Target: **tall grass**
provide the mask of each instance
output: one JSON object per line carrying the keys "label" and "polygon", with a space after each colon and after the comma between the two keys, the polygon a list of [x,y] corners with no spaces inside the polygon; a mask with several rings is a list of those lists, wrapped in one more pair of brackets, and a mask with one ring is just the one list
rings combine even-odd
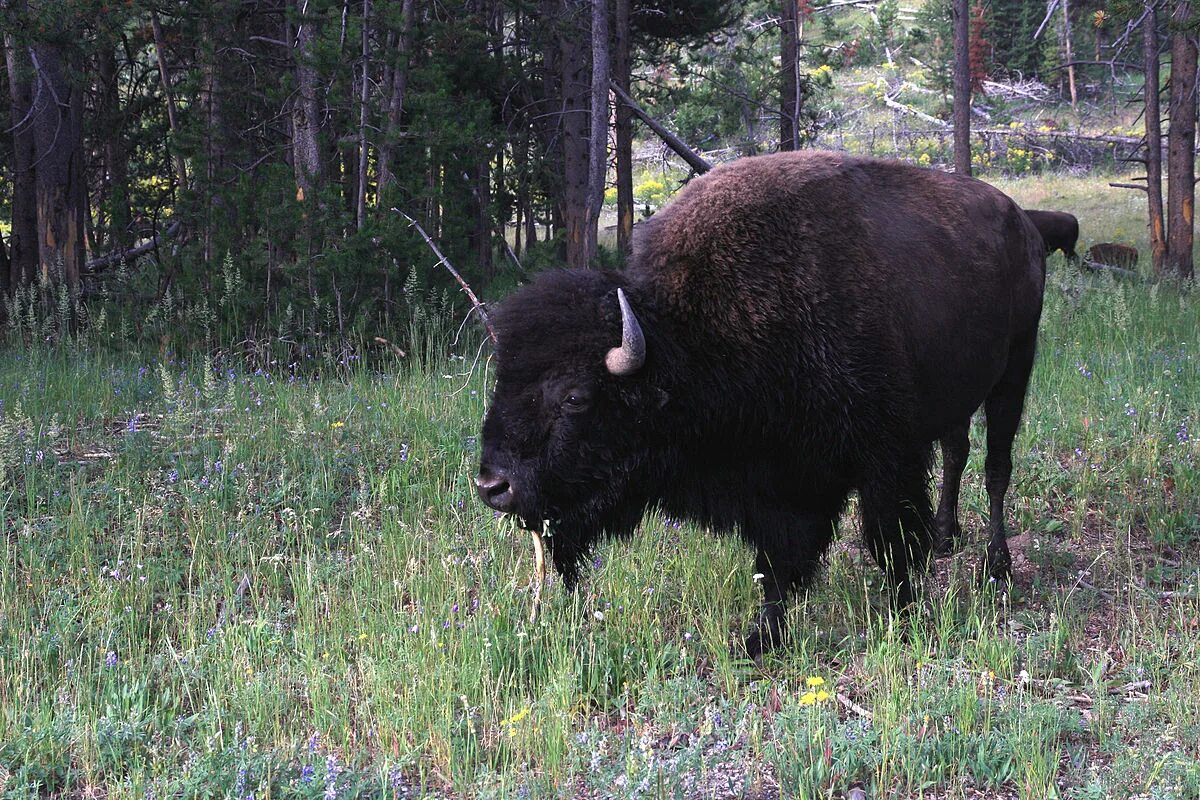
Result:
{"label": "tall grass", "polygon": [[[823,579],[792,612],[793,642],[758,668],[730,649],[758,603],[748,550],[654,514],[631,541],[601,546],[587,580],[573,596],[551,584],[538,622],[529,624],[531,558],[526,537],[473,499],[471,483],[489,370],[472,345],[445,359],[446,342],[431,336],[422,354],[368,368],[357,362],[256,368],[197,355],[184,362],[76,343],[0,355],[0,790],[5,796],[210,797],[832,797],[861,784],[869,796],[1200,797],[1200,444],[1200,302],[1178,289],[1080,275],[1056,258],[1009,508],[1017,575],[1009,594],[980,590],[974,570],[983,552],[982,426],[976,426],[964,495],[965,552],[937,564],[925,608],[905,625],[886,614],[883,586],[848,517]],[[1060,185],[1085,197],[1090,183]]]}

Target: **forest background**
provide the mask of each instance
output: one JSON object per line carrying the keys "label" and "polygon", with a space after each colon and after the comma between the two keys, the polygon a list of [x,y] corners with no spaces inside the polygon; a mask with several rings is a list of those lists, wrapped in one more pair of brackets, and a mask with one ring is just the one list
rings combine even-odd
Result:
{"label": "forest background", "polygon": [[[831,146],[945,167],[953,162],[953,109],[954,5],[950,0],[905,4],[892,0],[518,2],[394,0],[207,0],[175,3],[138,0],[5,0],[0,6],[7,69],[0,73],[0,96],[10,100],[10,119],[0,139],[0,293],[9,327],[58,318],[57,329],[102,317],[127,335],[160,338],[163,348],[214,337],[251,342],[281,335],[295,349],[406,338],[410,323],[435,314],[450,320],[466,303],[417,230],[426,231],[444,255],[486,297],[494,297],[548,264],[616,266],[630,247],[630,229],[707,163],[798,146]],[[1127,166],[1148,161],[1143,88],[1149,41],[1161,95],[1166,99],[1177,39],[1196,70],[1190,3],[992,0],[958,1],[970,89],[971,163],[983,176]],[[1194,76],[1175,126],[1194,169]],[[1173,269],[1191,274],[1191,239]],[[634,121],[634,108],[674,145]]]}

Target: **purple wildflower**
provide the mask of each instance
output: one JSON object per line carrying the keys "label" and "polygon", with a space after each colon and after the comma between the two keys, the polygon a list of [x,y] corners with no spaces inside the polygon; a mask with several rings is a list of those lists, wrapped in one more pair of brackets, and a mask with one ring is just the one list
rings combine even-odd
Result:
{"label": "purple wildflower", "polygon": [[110,668],[115,667],[118,662],[118,658],[117,654],[113,651],[109,651],[106,656],[105,661],[106,666]]}

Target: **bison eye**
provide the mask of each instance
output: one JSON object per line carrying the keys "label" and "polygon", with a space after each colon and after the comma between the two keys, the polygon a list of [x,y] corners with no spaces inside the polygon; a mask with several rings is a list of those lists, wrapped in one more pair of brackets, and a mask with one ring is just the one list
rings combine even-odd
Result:
{"label": "bison eye", "polygon": [[566,411],[577,412],[586,409],[590,402],[590,398],[584,393],[580,391],[568,392],[564,397],[561,404]]}

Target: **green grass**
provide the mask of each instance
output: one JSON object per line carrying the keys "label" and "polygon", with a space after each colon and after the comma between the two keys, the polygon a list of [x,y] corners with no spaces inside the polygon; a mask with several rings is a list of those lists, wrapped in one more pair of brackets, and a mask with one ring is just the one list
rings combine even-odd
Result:
{"label": "green grass", "polygon": [[[1200,299],[1170,288],[1077,275],[1055,257],[1038,362],[1008,507],[1017,574],[1010,595],[978,590],[974,570],[983,552],[982,426],[976,425],[964,496],[965,552],[937,564],[925,608],[906,630],[888,623],[878,571],[859,548],[852,518],[810,598],[792,610],[793,642],[759,668],[730,654],[758,603],[750,552],[737,543],[649,516],[633,541],[602,546],[589,578],[572,597],[551,582],[537,623],[528,623],[532,558],[527,538],[472,499],[477,430],[485,407],[486,362],[412,358],[335,379],[277,364],[264,374],[192,357],[186,365],[81,346],[0,355],[0,795],[122,798],[379,796],[556,797],[831,797],[860,782],[870,797],[1196,797],[1200,787]],[[1053,179],[1005,184],[1024,203],[1079,212],[1087,240],[1139,238],[1140,207],[1098,179]]]}

